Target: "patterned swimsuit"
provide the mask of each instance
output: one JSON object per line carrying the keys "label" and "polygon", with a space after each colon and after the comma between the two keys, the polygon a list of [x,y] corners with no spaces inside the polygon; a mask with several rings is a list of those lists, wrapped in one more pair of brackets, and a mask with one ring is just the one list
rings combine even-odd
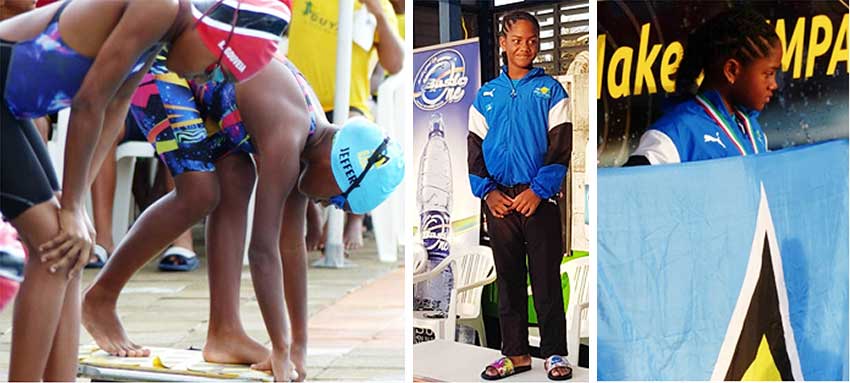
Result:
{"label": "patterned swimsuit", "polygon": [[[199,171],[210,172],[215,170],[215,162],[237,151],[253,153],[254,149],[250,136],[244,126],[238,107],[234,83],[217,83],[193,84],[171,72],[165,66],[165,56],[158,56],[157,60],[134,95],[131,105],[132,119],[128,118],[128,129],[139,129],[155,148],[158,155],[169,168],[173,176],[189,171]],[[289,61],[284,64],[294,74],[305,97],[311,118],[309,133],[314,133],[316,126],[315,110],[321,109],[311,102],[310,95],[312,91],[303,76]]]}

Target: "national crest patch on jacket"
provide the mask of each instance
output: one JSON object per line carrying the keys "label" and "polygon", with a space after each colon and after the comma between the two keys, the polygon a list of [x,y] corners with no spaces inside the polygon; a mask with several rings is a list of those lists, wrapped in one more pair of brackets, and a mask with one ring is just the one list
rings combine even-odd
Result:
{"label": "national crest patch on jacket", "polygon": [[538,97],[545,98],[547,99],[551,97],[551,93],[549,88],[545,86],[543,86],[534,89],[534,95]]}

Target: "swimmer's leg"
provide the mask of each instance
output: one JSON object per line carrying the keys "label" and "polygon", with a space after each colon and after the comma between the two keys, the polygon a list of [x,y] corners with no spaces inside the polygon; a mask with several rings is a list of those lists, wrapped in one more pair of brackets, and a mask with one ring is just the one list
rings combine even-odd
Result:
{"label": "swimmer's leg", "polygon": [[269,357],[269,350],[258,342],[247,335],[242,325],[240,314],[240,287],[247,220],[247,210],[255,179],[255,169],[250,157],[245,153],[240,152],[224,157],[216,163],[216,171],[221,187],[221,200],[216,209],[212,211],[207,222],[206,233],[209,284],[211,297],[209,323],[206,342],[203,352],[204,359],[209,362],[250,364],[260,362]]}
{"label": "swimmer's leg", "polygon": [[192,171],[178,175],[175,179],[177,188],[153,204],[142,214],[118,246],[107,264],[84,294],[82,317],[83,324],[101,349],[118,356],[149,356],[149,350],[130,342],[117,314],[116,307],[119,294],[134,273],[176,239],[178,235],[186,230],[210,212],[218,204],[219,194],[219,184],[213,172]]}

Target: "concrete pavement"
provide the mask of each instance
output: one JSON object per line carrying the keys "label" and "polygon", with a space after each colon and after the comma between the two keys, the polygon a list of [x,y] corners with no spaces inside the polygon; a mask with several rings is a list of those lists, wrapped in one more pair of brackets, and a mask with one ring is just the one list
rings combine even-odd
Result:
{"label": "concrete pavement", "polygon": [[[383,263],[378,261],[374,240],[366,238],[365,248],[351,252],[350,260],[357,266],[341,269],[308,268],[308,309],[310,314],[308,352],[308,379],[313,380],[365,380],[402,381],[404,376],[403,285],[404,281],[403,262]],[[119,313],[129,335],[134,342],[148,346],[180,348],[202,347],[206,336],[209,302],[205,257],[201,267],[191,273],[163,273],[156,270],[156,262],[151,262],[131,280],[119,299]],[[246,331],[254,338],[268,344],[268,338],[251,283],[249,269],[245,266],[242,273],[241,298],[241,314]],[[12,308],[11,303],[0,315],[0,378],[5,379],[7,375],[10,349]],[[88,284],[98,270],[85,270],[84,285]],[[81,344],[91,343],[92,339],[81,326]],[[321,256],[317,251],[309,254],[310,263]]]}

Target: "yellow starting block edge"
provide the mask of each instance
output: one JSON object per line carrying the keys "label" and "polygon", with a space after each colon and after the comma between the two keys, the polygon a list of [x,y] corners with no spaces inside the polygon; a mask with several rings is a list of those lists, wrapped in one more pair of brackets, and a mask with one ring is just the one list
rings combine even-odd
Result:
{"label": "yellow starting block edge", "polygon": [[152,372],[123,369],[97,367],[89,365],[79,365],[77,376],[89,378],[93,381],[132,382],[208,382],[223,381],[220,379],[192,376],[186,375],[170,374],[167,372]]}
{"label": "yellow starting block edge", "polygon": [[116,370],[142,371],[164,375],[181,375],[199,377],[214,379],[239,379],[241,375],[232,373],[226,373],[202,372],[187,370],[173,370],[165,368],[125,365],[119,365],[89,361],[81,361],[80,367],[87,366]]}
{"label": "yellow starting block edge", "polygon": [[[179,354],[184,353],[197,353],[198,361],[202,364],[209,364],[200,359],[200,351],[192,350],[182,350],[163,348],[151,348],[152,357],[138,358],[119,358],[123,363],[116,363],[106,355],[92,355],[100,349],[95,344],[80,346],[78,376],[91,378],[95,380],[124,381],[210,381],[233,380],[262,382],[263,381],[270,382],[274,380],[273,376],[267,372],[248,369],[248,365],[213,363],[213,365],[227,369],[236,369],[240,371],[208,371],[204,369],[192,369],[199,366],[186,366],[181,363],[174,366],[167,366],[158,354],[168,351],[175,351]],[[141,359],[131,363],[125,363],[132,359]]]}

